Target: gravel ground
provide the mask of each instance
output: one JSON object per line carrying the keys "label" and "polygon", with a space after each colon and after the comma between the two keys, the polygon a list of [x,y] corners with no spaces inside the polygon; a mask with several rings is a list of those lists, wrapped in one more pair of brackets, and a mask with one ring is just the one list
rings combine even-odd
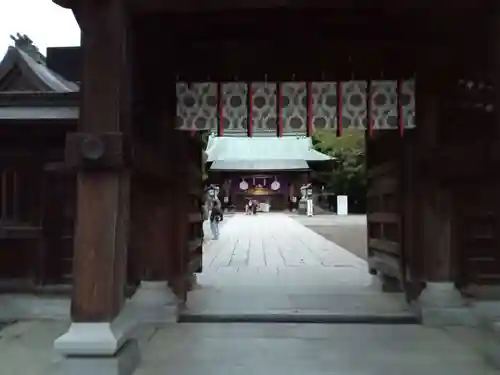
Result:
{"label": "gravel ground", "polygon": [[355,255],[363,259],[367,260],[367,231],[366,226],[355,225],[335,226],[314,226],[304,225],[308,228],[319,234],[328,240],[333,242],[349,251]]}
{"label": "gravel ground", "polygon": [[296,215],[292,217],[306,227],[312,230],[326,239],[335,243],[349,251],[355,255],[363,259],[367,260],[367,236],[366,215],[360,215],[339,216],[333,215],[318,215],[310,218]]}

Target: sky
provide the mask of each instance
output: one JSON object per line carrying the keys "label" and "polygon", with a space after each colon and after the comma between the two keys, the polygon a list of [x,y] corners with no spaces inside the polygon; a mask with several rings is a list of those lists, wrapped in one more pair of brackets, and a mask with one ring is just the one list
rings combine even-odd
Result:
{"label": "sky", "polygon": [[28,35],[44,55],[47,47],[60,46],[76,46],[80,45],[80,31],[77,23],[71,11],[60,7],[53,3],[52,0],[0,0],[0,61],[9,46],[14,43],[9,36],[18,33]]}

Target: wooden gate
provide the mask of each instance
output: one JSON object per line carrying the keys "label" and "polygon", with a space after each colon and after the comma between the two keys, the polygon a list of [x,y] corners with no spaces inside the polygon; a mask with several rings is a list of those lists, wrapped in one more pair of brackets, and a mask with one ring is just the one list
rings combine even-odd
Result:
{"label": "wooden gate", "polygon": [[[376,271],[404,282],[406,277],[406,260],[403,245],[404,192],[409,186],[404,180],[404,139],[415,130],[415,83],[413,79],[391,80],[319,82],[227,82],[177,83],[177,128],[186,132],[209,131],[220,136],[235,135],[252,137],[258,133],[270,136],[312,136],[316,130],[332,130],[342,137],[342,128],[365,130],[367,135],[368,203],[368,247],[370,270],[372,274]],[[192,179],[199,181],[197,170],[190,173]],[[196,203],[192,202],[189,210],[195,209]],[[195,238],[195,228],[191,238]]]}
{"label": "wooden gate", "polygon": [[402,141],[397,132],[387,131],[377,133],[366,141],[367,155],[367,196],[368,258],[370,271],[373,275],[378,271],[386,275],[400,280],[404,280],[404,261],[402,241],[403,220],[402,209],[403,184],[402,177],[402,168],[401,147]]}
{"label": "wooden gate", "polygon": [[172,145],[177,155],[174,167],[176,172],[173,180],[174,188],[173,193],[175,218],[174,224],[176,228],[172,228],[176,243],[176,253],[174,257],[174,287],[178,296],[185,300],[187,295],[187,291],[191,288],[192,275],[202,271],[203,235],[203,203],[204,199],[203,176],[203,145],[199,136],[189,132],[175,131],[174,137],[176,141]]}

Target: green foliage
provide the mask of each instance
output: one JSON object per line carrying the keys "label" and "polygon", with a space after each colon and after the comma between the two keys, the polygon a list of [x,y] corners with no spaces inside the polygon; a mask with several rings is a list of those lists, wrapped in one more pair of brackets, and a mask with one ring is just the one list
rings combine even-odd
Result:
{"label": "green foliage", "polygon": [[[211,134],[210,132],[203,132],[197,136],[201,137],[200,138],[202,145],[202,152],[205,154],[205,151],[207,147],[209,138],[210,138]],[[205,156],[207,155],[202,155],[202,177],[203,181],[207,180],[208,178],[208,174],[206,168],[206,161]]]}
{"label": "green foliage", "polygon": [[200,132],[199,136],[203,145],[203,150],[206,150],[208,143],[208,141],[210,137],[212,134],[211,132]]}
{"label": "green foliage", "polygon": [[333,193],[337,195],[348,195],[353,204],[364,206],[366,194],[365,146],[365,131],[345,129],[341,137],[336,137],[336,132],[331,130],[317,131],[313,137],[313,146],[318,151],[337,158],[330,169],[322,170],[317,173],[317,180],[325,186],[325,192]]}

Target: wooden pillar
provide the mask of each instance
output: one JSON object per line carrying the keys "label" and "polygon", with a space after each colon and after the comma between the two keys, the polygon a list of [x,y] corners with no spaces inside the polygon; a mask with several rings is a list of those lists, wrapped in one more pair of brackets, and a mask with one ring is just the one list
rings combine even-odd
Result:
{"label": "wooden pillar", "polygon": [[129,369],[138,362],[138,346],[130,335],[133,324],[122,315],[118,316],[124,305],[124,295],[129,223],[130,173],[125,163],[127,151],[125,139],[130,133],[131,112],[130,97],[130,77],[128,48],[128,18],[122,0],[80,2],[79,19],[82,32],[83,69],[82,98],[78,133],[68,135],[66,143],[66,164],[77,170],[77,209],[74,248],[74,280],[71,310],[73,321],[68,332],[55,341],[55,348],[65,356],[62,373],[99,373]]}
{"label": "wooden pillar", "polygon": [[169,229],[171,225],[171,208],[172,204],[169,195],[169,189],[161,182],[136,176],[134,176],[132,186],[132,208],[131,212],[132,238],[131,244],[137,252],[138,274],[141,280],[146,281],[163,281],[167,280],[169,275],[171,262],[169,258],[169,243],[170,239]]}
{"label": "wooden pillar", "polygon": [[416,152],[420,159],[425,159],[424,169],[419,171],[417,178],[417,187],[413,198],[418,201],[415,215],[420,216],[415,224],[419,233],[421,249],[423,250],[424,265],[424,279],[429,282],[449,282],[454,281],[454,272],[453,237],[454,203],[450,186],[441,174],[445,171],[439,168],[442,153],[446,153],[446,145],[440,143],[438,136],[440,123],[444,104],[447,81],[435,75],[441,70],[437,66],[429,66],[428,76],[421,79],[417,84],[417,93],[419,101],[417,117],[419,121],[416,136]]}
{"label": "wooden pillar", "polygon": [[[422,78],[417,84],[419,102],[417,107],[419,111],[417,115],[419,120],[416,141],[419,154],[427,158],[425,167],[418,177],[418,190],[413,198],[419,201],[418,210],[415,214],[420,216],[415,228],[419,233],[423,252],[425,280],[429,281],[448,280],[450,276],[448,272],[449,268],[444,259],[449,252],[446,246],[450,242],[445,240],[446,236],[450,235],[450,231],[442,232],[448,225],[451,203],[446,191],[440,184],[439,177],[430,171],[431,164],[437,161],[439,146],[437,137],[439,124],[440,108],[439,86],[431,81],[434,72],[430,68],[428,72],[431,76]],[[444,213],[439,211],[445,209]]]}
{"label": "wooden pillar", "polygon": [[417,105],[418,114],[417,145],[419,158],[424,161],[419,172],[417,186],[414,195],[418,209],[414,215],[416,235],[422,239],[418,242],[423,258],[423,279],[425,287],[419,297],[423,322],[430,325],[457,324],[467,324],[472,318],[470,311],[464,307],[464,302],[455,284],[454,204],[452,193],[450,186],[442,174],[444,173],[441,155],[446,152],[445,144],[441,144],[438,134],[445,95],[447,80],[442,79],[442,70],[435,64],[426,71],[427,75],[417,83],[418,97],[420,101]]}
{"label": "wooden pillar", "polygon": [[201,271],[203,232],[203,184],[201,163],[202,159],[202,145],[187,132],[179,131],[174,131],[169,141],[173,146],[175,153],[172,157],[174,177],[172,187],[172,194],[173,198],[172,211],[175,219],[171,228],[174,235],[173,244],[174,244],[173,271],[171,278],[171,284],[175,294],[182,301],[186,300],[188,291],[192,288],[195,282],[194,274]]}
{"label": "wooden pillar", "polygon": [[172,182],[172,195],[174,198],[172,206],[172,214],[175,220],[171,228],[171,232],[173,236],[173,244],[172,259],[174,263],[172,267],[171,282],[174,292],[178,298],[182,301],[186,300],[189,287],[187,264],[189,229],[188,225],[189,221],[188,203],[189,197],[189,161],[187,139],[189,135],[182,131],[173,130],[168,142],[171,144],[173,153],[171,155],[173,165],[172,172],[175,177]]}
{"label": "wooden pillar", "polygon": [[491,12],[490,27],[490,37],[488,38],[490,41],[490,67],[493,77],[492,81],[495,92],[494,103],[493,102],[494,108],[496,126],[496,138],[500,138],[500,4],[495,3],[495,9]]}
{"label": "wooden pillar", "polygon": [[401,242],[402,250],[402,282],[406,296],[409,301],[416,299],[423,289],[424,274],[423,265],[424,258],[422,240],[420,233],[420,208],[421,210],[419,191],[418,187],[421,182],[418,175],[418,158],[417,156],[418,148],[416,144],[415,130],[405,133],[403,154],[402,177],[402,238]]}
{"label": "wooden pillar", "polygon": [[134,252],[135,268],[140,284],[131,300],[131,305],[134,309],[137,321],[143,323],[159,323],[176,321],[177,315],[178,300],[170,289],[168,280],[171,274],[173,265],[172,256],[175,242],[172,235],[172,224],[175,220],[172,210],[172,201],[171,192],[164,182],[144,176],[140,176],[136,171],[132,179],[131,202],[131,243],[130,250]]}
{"label": "wooden pillar", "polygon": [[[77,215],[75,232],[74,259],[74,293],[72,301],[72,316],[74,321],[110,321],[117,315],[123,306],[129,214],[129,202],[130,176],[128,171],[119,167],[105,171],[79,170],[77,180]],[[117,147],[123,146],[124,135],[128,133],[130,128],[129,76],[130,72],[127,68],[126,19],[121,1],[117,0],[111,0],[104,2],[85,2],[81,9],[83,64],[83,74],[81,114],[78,130],[83,136],[80,149],[91,148],[95,142],[96,150],[103,145],[104,153],[112,151],[105,149],[112,144],[108,144],[99,137],[106,133],[113,136]],[[68,148],[75,144],[67,143],[67,153],[74,151]]]}

